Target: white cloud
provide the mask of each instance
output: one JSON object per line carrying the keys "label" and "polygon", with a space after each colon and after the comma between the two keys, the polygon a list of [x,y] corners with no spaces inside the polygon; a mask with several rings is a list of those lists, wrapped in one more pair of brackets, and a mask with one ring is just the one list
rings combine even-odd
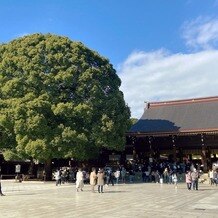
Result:
{"label": "white cloud", "polygon": [[182,28],[183,33],[183,37],[186,41],[186,45],[192,48],[199,49],[212,49],[217,46],[218,46],[218,18],[204,17],[198,17],[198,18],[189,22],[185,22]]}
{"label": "white cloud", "polygon": [[140,118],[144,109],[144,101],[159,101],[180,99],[213,96],[218,95],[218,77],[217,73],[218,65],[218,50],[215,48],[218,47],[218,18],[204,17],[198,17],[198,18],[189,22],[185,22],[182,28],[182,35],[185,40],[186,45],[198,52],[189,54],[182,53],[172,54],[166,50],[162,49],[150,52],[136,51],[131,54],[118,68],[118,73],[122,81],[121,89],[124,93],[125,99],[131,109],[132,117]]}
{"label": "white cloud", "polygon": [[144,101],[159,101],[179,99],[200,97],[213,96],[218,95],[218,77],[217,73],[218,65],[218,50],[207,50],[192,54],[184,54],[180,53],[176,54],[171,54],[163,49],[147,53],[142,51],[133,52],[119,68],[118,73],[122,81],[121,90],[123,91],[125,100],[131,109],[132,117],[140,118],[143,113],[144,107]]}

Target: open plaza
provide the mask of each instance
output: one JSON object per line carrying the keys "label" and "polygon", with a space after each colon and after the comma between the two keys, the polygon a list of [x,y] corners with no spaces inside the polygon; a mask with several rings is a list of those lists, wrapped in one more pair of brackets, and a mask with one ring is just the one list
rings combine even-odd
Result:
{"label": "open plaza", "polygon": [[120,184],[112,186],[104,186],[104,193],[92,193],[90,189],[90,185],[85,185],[83,191],[76,192],[76,188],[74,183],[66,183],[60,186],[56,187],[54,182],[46,182],[30,181],[19,183],[12,180],[3,180],[2,185],[3,193],[6,195],[0,197],[0,217],[9,218],[15,217],[18,218],[50,218],[91,217],[99,218],[104,217],[122,218],[133,217],[141,218],[150,217],[189,217],[193,218],[198,217],[218,217],[218,186],[212,186],[208,184],[199,184],[199,191],[191,190],[187,190],[185,183],[179,183],[177,188],[169,184],[144,183],[126,184]]}

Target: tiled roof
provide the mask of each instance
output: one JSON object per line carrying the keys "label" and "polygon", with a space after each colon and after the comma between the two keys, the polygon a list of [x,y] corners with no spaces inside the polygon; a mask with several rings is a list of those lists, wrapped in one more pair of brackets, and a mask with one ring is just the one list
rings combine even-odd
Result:
{"label": "tiled roof", "polygon": [[174,101],[158,102],[152,102],[147,104],[148,108],[144,112],[142,116],[136,124],[132,126],[128,133],[170,133],[193,132],[218,131],[218,96],[216,97],[202,98],[194,99],[190,99]]}

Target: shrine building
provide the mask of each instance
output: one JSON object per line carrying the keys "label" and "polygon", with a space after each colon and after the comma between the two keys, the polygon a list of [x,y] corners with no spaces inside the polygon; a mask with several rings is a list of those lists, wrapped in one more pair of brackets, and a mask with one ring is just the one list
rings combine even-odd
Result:
{"label": "shrine building", "polygon": [[138,158],[142,159],[147,157],[148,158],[160,159],[165,158],[170,159],[173,161],[200,161],[205,172],[210,168],[212,163],[217,160],[218,156],[218,96],[213,97],[190,99],[160,102],[150,102],[146,104],[143,115],[131,128],[126,134],[126,139],[127,143],[126,148],[127,153],[132,150],[133,154]]}

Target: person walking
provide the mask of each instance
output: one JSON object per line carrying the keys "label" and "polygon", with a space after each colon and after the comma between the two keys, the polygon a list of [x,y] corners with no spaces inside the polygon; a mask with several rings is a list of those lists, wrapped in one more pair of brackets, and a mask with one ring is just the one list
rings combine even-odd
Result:
{"label": "person walking", "polygon": [[90,179],[91,191],[94,192],[94,186],[96,185],[97,181],[96,182],[97,178],[96,170],[93,166],[92,171],[90,174]]}
{"label": "person walking", "polygon": [[99,193],[103,193],[104,179],[104,173],[103,169],[100,168],[97,175],[97,179],[98,191]]}
{"label": "person walking", "polygon": [[193,190],[198,190],[198,182],[199,174],[196,169],[195,167],[193,170],[193,172],[191,172],[192,187]]}
{"label": "person walking", "polygon": [[82,191],[83,191],[84,183],[84,175],[81,168],[79,168],[77,173],[76,176],[76,189],[78,193],[79,189]]}
{"label": "person walking", "polygon": [[192,181],[191,176],[191,172],[192,171],[188,170],[185,175],[186,179],[187,189],[190,190],[191,190]]}

